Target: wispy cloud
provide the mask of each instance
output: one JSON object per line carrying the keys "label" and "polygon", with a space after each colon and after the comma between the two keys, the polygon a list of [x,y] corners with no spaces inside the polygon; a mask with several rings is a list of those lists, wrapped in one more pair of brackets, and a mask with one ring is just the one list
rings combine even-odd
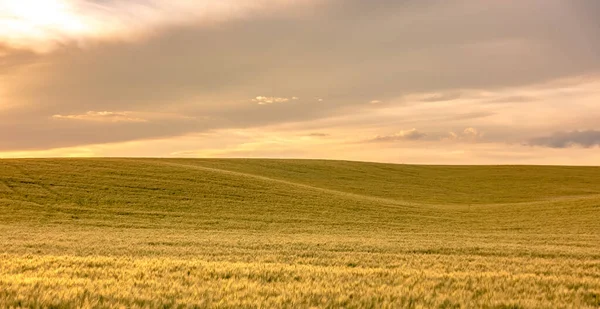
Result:
{"label": "wispy cloud", "polygon": [[409,130],[403,130],[394,134],[388,135],[379,135],[374,138],[369,140],[369,142],[390,142],[406,140],[418,140],[422,139],[428,135],[422,132],[421,132],[414,128]]}
{"label": "wispy cloud", "polygon": [[307,135],[305,136],[314,137],[327,137],[331,135],[327,133],[315,132],[314,133],[310,133]]}
{"label": "wispy cloud", "polygon": [[421,99],[422,102],[437,102],[450,101],[458,99],[461,97],[461,93],[433,93],[435,94],[430,94],[424,95]]}
{"label": "wispy cloud", "polygon": [[140,118],[133,116],[134,112],[125,111],[121,112],[99,111],[89,111],[83,114],[77,114],[63,115],[57,114],[52,116],[53,119],[64,120],[78,120],[85,121],[108,122],[147,122],[147,119]]}
{"label": "wispy cloud", "polygon": [[453,141],[462,141],[475,142],[481,139],[484,135],[484,133],[474,128],[470,127],[469,127],[458,133],[450,131],[446,137],[442,139]]}
{"label": "wispy cloud", "polygon": [[532,102],[538,100],[538,98],[522,95],[512,95],[514,96],[509,96],[493,98],[488,101],[490,103],[517,103]]}
{"label": "wispy cloud", "polygon": [[284,97],[274,97],[258,96],[251,101],[255,102],[260,105],[264,105],[276,103],[283,103],[287,102],[291,100],[299,100],[299,98],[297,97],[288,98]]}
{"label": "wispy cloud", "polygon": [[94,122],[105,122],[109,123],[124,122],[140,123],[143,122],[154,122],[158,123],[164,121],[175,121],[179,122],[186,121],[206,121],[212,119],[209,117],[198,117],[183,115],[177,113],[163,112],[153,112],[131,111],[90,111],[80,114],[55,114],[50,118],[57,120],[76,120]]}

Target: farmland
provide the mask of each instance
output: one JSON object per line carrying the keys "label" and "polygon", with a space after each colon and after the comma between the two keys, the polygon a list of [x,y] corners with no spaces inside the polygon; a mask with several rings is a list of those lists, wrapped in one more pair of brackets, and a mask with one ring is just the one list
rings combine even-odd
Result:
{"label": "farmland", "polygon": [[228,308],[287,307],[362,308],[600,308],[600,167],[504,166],[423,166],[311,160],[209,159],[114,159],[34,159],[0,160],[0,307],[199,308],[207,307]]}

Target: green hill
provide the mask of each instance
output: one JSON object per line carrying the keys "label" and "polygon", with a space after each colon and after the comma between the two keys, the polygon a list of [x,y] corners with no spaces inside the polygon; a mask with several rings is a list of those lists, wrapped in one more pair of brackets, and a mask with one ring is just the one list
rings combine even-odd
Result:
{"label": "green hill", "polygon": [[497,308],[600,307],[600,167],[470,166],[424,166],[308,160],[204,159],[33,159],[0,161],[0,307],[249,307],[431,307],[448,308],[481,307]]}

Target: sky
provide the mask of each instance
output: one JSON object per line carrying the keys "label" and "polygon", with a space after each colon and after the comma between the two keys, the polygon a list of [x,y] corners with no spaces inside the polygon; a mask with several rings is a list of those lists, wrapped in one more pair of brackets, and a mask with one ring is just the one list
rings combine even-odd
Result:
{"label": "sky", "polygon": [[600,0],[527,0],[511,1],[465,0],[0,0],[0,158],[41,157],[240,157],[332,159],[423,164],[523,164],[600,165]]}

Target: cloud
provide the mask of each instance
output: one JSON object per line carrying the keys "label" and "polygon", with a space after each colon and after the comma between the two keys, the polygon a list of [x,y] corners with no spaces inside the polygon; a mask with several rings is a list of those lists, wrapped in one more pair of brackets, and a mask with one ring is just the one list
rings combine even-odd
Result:
{"label": "cloud", "polygon": [[272,97],[258,96],[254,99],[252,99],[252,101],[257,103],[260,105],[264,105],[276,103],[283,103],[287,102],[291,100],[297,100],[300,98],[296,97],[289,98],[283,97]]}
{"label": "cloud", "polygon": [[[305,138],[302,132],[273,128],[269,129],[227,130],[213,131],[209,134],[192,134],[173,138],[153,139],[107,144],[92,144],[82,147],[57,148],[52,150],[4,152],[0,150],[0,158],[87,156],[112,157],[255,157],[334,159],[404,163],[433,164],[547,164],[582,165],[597,165],[600,159],[600,152],[579,147],[563,149],[546,148],[542,147],[535,148],[518,144],[502,144],[480,143],[467,145],[458,143],[421,142],[417,143],[383,143],[379,145],[370,144],[367,148],[363,143],[352,143],[346,139],[348,135],[361,135],[360,131],[337,131],[328,139]],[[5,139],[0,139],[1,144]]]}
{"label": "cloud", "polygon": [[11,73],[16,69],[26,67],[30,64],[33,63],[36,58],[36,54],[30,51],[26,50],[16,49],[8,46],[2,42],[0,42],[0,77],[7,74]]}
{"label": "cloud", "polygon": [[[506,1],[405,1],[323,0],[317,10],[305,10],[289,1],[262,1],[226,0],[222,1],[152,0],[128,1],[102,0],[48,0],[41,4],[64,3],[67,17],[100,26],[89,32],[65,31],[59,23],[37,27],[40,37],[20,34],[7,41],[3,35],[0,42],[9,42],[0,61],[0,149],[9,150],[74,146],[178,136],[221,129],[246,129],[287,124],[303,126],[302,132],[329,131],[336,126],[355,130],[354,139],[363,140],[383,132],[394,132],[399,128],[418,128],[430,135],[457,129],[472,126],[486,132],[486,138],[500,142],[512,137],[519,143],[535,134],[589,126],[599,111],[596,99],[584,107],[585,95],[577,94],[562,100],[546,89],[533,93],[511,91],[551,80],[600,72],[598,22],[584,1],[540,0]],[[52,119],[50,115],[76,116],[87,111],[132,111],[175,112],[195,117],[209,116],[211,121],[158,121],[138,113],[124,117],[146,119],[144,123],[120,121],[107,126],[105,121],[73,121]],[[534,104],[483,104],[486,98],[471,98],[470,92],[509,95],[526,95],[541,99]],[[419,98],[435,102],[400,100],[413,94],[430,94]],[[22,19],[34,26],[49,16]],[[45,45],[50,48],[45,53],[22,52]],[[260,94],[274,103],[250,101]],[[275,93],[287,99],[287,103],[276,104]],[[561,31],[550,31],[557,20],[561,20]],[[302,98],[302,104],[292,104],[293,95]],[[588,122],[578,125],[569,124],[574,119]],[[366,104],[375,98],[386,104]],[[28,1],[3,0],[18,5]],[[456,92],[463,95],[449,101]],[[320,120],[325,126],[315,127]]]}
{"label": "cloud", "polygon": [[378,100],[372,100],[368,103],[373,104],[379,104],[383,102],[379,100]]}
{"label": "cloud", "polygon": [[492,103],[521,103],[532,102],[538,100],[537,98],[529,96],[523,95],[511,95],[513,96],[500,97],[491,99],[487,102]]}
{"label": "cloud", "polygon": [[575,131],[557,132],[549,136],[539,137],[531,139],[527,144],[534,146],[541,146],[553,148],[567,148],[575,146],[580,146],[586,148],[597,146],[600,146],[600,131],[596,130],[580,130]]}
{"label": "cloud", "polygon": [[80,120],[84,121],[107,122],[145,122],[149,121],[146,119],[135,117],[133,116],[133,112],[126,111],[122,112],[96,111],[89,111],[84,114],[80,114],[64,115],[57,114],[52,116],[53,119],[64,120]]}
{"label": "cloud", "polygon": [[[0,40],[12,47],[30,49],[39,52],[48,52],[58,46],[75,42],[81,46],[91,40],[134,40],[151,35],[164,27],[218,22],[240,18],[265,11],[272,11],[278,8],[292,4],[292,0],[221,0],[217,1],[205,0],[190,1],[184,0],[150,0],[128,1],[78,0],[0,0]],[[308,0],[304,0],[300,3],[308,3]]]}
{"label": "cloud", "polygon": [[450,101],[458,99],[461,97],[461,93],[439,93],[435,94],[432,94],[426,95],[420,99],[423,102],[437,102]]}
{"label": "cloud", "polygon": [[422,139],[427,136],[426,134],[421,132],[414,128],[409,130],[403,130],[397,133],[390,135],[377,136],[368,142],[389,142],[409,140],[413,141]]}
{"label": "cloud", "polygon": [[467,128],[463,131],[463,135],[468,136],[473,136],[478,137],[484,135],[477,130],[478,129],[472,128]]}
{"label": "cloud", "polygon": [[460,133],[450,132],[448,134],[443,140],[456,141],[460,141],[475,142],[481,139],[484,135],[484,133],[474,128],[470,127],[465,129],[461,132]]}
{"label": "cloud", "polygon": [[316,133],[310,133],[306,136],[313,137],[327,137],[331,135],[326,133],[314,132]]}

